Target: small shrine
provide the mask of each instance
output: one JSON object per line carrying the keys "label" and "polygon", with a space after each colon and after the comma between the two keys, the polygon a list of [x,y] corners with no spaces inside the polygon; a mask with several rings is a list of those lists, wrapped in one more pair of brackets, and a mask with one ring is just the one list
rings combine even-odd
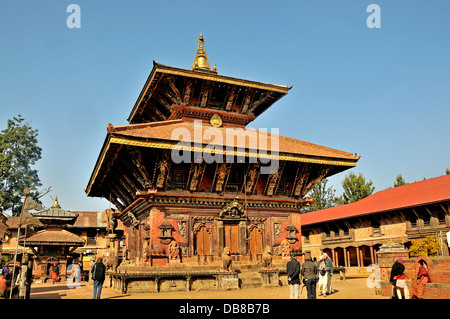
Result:
{"label": "small shrine", "polygon": [[66,210],[62,209],[56,197],[52,206],[50,209],[38,212],[33,214],[43,225],[43,229],[31,234],[25,241],[26,245],[32,252],[34,256],[33,274],[38,277],[47,278],[51,277],[50,267],[55,261],[59,266],[61,275],[66,275],[66,270],[68,265],[72,264],[73,258],[80,255],[73,253],[75,249],[84,245],[85,240],[79,236],[69,231],[65,230],[69,225],[73,225],[77,219],[78,215]]}

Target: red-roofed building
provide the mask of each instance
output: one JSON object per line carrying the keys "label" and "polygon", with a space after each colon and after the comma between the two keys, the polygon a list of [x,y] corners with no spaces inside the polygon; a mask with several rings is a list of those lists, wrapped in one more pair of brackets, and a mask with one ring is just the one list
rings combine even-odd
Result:
{"label": "red-roofed building", "polygon": [[412,239],[423,239],[429,235],[437,235],[443,238],[442,252],[448,254],[445,236],[450,229],[450,175],[443,176],[380,191],[357,202],[318,211],[307,213],[301,215],[303,246],[304,251],[310,251],[314,257],[322,251],[327,252],[337,266],[368,266],[376,261],[376,252],[381,245],[390,241],[402,243],[409,248]]}

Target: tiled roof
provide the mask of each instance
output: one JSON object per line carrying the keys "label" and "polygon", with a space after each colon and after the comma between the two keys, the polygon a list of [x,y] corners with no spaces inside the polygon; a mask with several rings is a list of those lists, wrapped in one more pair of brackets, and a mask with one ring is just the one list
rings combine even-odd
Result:
{"label": "tiled roof", "polygon": [[84,245],[84,240],[79,236],[65,230],[42,230],[31,236],[26,240],[27,244],[56,244],[60,243],[73,244],[79,244]]}
{"label": "tiled roof", "polygon": [[450,201],[450,175],[444,175],[444,176],[433,178],[426,180],[384,190],[353,203],[313,212],[302,214],[301,217],[302,225],[309,225],[322,222],[359,216],[419,206],[447,201]]}
{"label": "tiled roof", "polygon": [[[189,133],[193,143],[195,134],[201,133],[203,145],[213,144],[234,147],[238,146],[243,148],[243,145],[239,145],[240,138],[244,138],[245,142],[245,149],[252,149],[271,151],[271,137],[278,138],[278,151],[282,153],[331,158],[351,161],[356,163],[356,158],[351,153],[338,150],[303,141],[262,131],[250,129],[226,128],[222,127],[218,128],[214,128],[207,124],[197,125],[192,121],[172,120],[170,121],[155,122],[149,123],[114,127],[113,132],[113,136],[119,136],[142,139],[163,140],[178,143],[180,140],[180,136],[174,133]],[[208,128],[210,133],[220,132],[222,141],[215,141],[216,136],[212,135],[210,138],[206,138],[208,135]],[[255,134],[255,140],[248,138],[249,134]],[[257,144],[252,142],[257,140]]]}

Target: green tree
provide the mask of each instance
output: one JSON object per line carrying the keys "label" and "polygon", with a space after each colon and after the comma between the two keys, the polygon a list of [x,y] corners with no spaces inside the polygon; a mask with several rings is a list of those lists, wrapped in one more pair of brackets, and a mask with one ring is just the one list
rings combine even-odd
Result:
{"label": "green tree", "polygon": [[331,186],[327,187],[328,179],[322,179],[320,182],[314,185],[309,194],[309,197],[313,199],[314,203],[306,209],[307,212],[320,210],[336,206],[336,202],[335,191]]}
{"label": "green tree", "polygon": [[42,186],[39,179],[37,170],[31,168],[41,157],[42,150],[38,145],[38,130],[31,127],[20,114],[7,122],[7,128],[0,132],[0,209],[4,211],[11,210],[14,217],[20,215],[23,197],[23,191],[27,186],[30,191],[29,196],[39,203],[38,197],[39,195],[37,188]]}
{"label": "green tree", "polygon": [[349,172],[345,177],[342,184],[344,191],[342,195],[337,201],[341,204],[346,204],[350,203],[355,202],[372,194],[375,188],[371,185],[374,183],[370,180],[366,183],[366,179],[361,172],[357,175],[353,172]]}
{"label": "green tree", "polygon": [[450,174],[450,170],[448,167],[445,172],[446,172],[447,176],[448,175]]}
{"label": "green tree", "polygon": [[396,181],[394,183],[394,187],[396,187],[406,185],[408,184],[404,179],[401,174],[398,174],[396,177]]}

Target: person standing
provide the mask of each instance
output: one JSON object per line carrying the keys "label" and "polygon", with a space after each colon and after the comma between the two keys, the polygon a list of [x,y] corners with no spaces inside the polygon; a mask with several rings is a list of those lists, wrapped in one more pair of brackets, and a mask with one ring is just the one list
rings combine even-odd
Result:
{"label": "person standing", "polygon": [[301,268],[301,274],[303,277],[303,282],[306,287],[307,291],[307,298],[310,299],[316,299],[316,291],[318,268],[316,263],[311,260],[311,256],[307,255],[305,259],[306,260],[303,264]]}
{"label": "person standing", "polygon": [[327,275],[328,275],[327,282],[327,295],[328,295],[332,294],[333,290],[331,286],[332,277],[334,269],[332,260],[329,257],[325,252],[324,257],[325,255],[325,260]]}
{"label": "person standing", "polygon": [[59,278],[59,267],[56,262],[53,262],[53,264],[51,268],[52,276],[52,284],[54,284],[58,282]]}
{"label": "person standing", "polygon": [[300,277],[299,279],[300,271],[300,263],[296,260],[296,256],[295,254],[291,254],[291,259],[287,264],[287,272],[288,282],[290,289],[290,299],[298,299],[299,297]]}
{"label": "person standing", "polygon": [[398,258],[391,268],[390,282],[393,286],[393,290],[392,299],[409,299],[409,291],[406,285],[405,278],[405,267],[403,264],[403,258]]}
{"label": "person standing", "polygon": [[319,281],[318,283],[319,287],[319,291],[318,295],[321,296],[326,296],[327,294],[328,278],[327,265],[325,261],[326,257],[325,258],[326,254],[322,254],[319,258]]}
{"label": "person standing", "polygon": [[92,277],[94,284],[94,292],[93,299],[100,299],[103,283],[105,279],[106,266],[104,265],[102,261],[102,257],[98,257],[95,264],[92,269]]}

